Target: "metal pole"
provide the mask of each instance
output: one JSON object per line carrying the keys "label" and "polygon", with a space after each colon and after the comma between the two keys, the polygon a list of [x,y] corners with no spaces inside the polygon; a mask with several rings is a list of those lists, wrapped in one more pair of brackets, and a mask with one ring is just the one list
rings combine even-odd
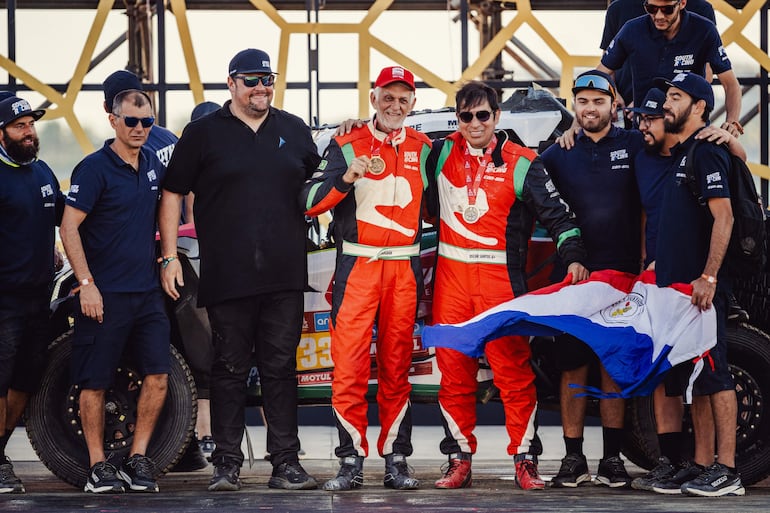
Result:
{"label": "metal pole", "polygon": [[158,74],[157,87],[158,95],[157,108],[158,124],[165,127],[167,122],[167,104],[166,63],[165,4],[164,0],[156,2],[158,54]]}
{"label": "metal pole", "polygon": [[[770,82],[768,79],[768,72],[765,68],[760,66],[760,97],[759,101],[760,111],[760,164],[767,165],[769,161],[768,144],[770,144],[769,115],[767,107],[770,101],[770,96],[768,89]],[[766,1],[761,9],[760,24],[760,42],[761,48],[764,53],[768,53],[768,4]],[[768,207],[768,180],[762,178],[761,183],[761,193],[765,207]]]}
{"label": "metal pole", "polygon": [[[15,17],[16,11],[16,0],[7,0],[6,4],[8,12],[7,27],[8,25],[8,58],[12,61],[16,62],[16,30],[15,32],[16,21]],[[9,74],[8,83],[8,91],[16,91],[16,78],[11,74]]]}

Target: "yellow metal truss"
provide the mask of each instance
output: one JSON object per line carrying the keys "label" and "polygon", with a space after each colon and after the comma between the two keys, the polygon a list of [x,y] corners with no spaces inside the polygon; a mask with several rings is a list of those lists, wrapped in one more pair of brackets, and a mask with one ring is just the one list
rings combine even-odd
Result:
{"label": "yellow metal truss", "polygon": [[[462,73],[457,81],[436,75],[425,65],[398,51],[387,42],[373,35],[370,29],[380,16],[392,6],[394,0],[376,0],[357,23],[290,22],[286,20],[269,0],[243,0],[265,14],[281,31],[277,63],[278,74],[274,103],[279,109],[283,105],[290,49],[290,37],[295,34],[356,34],[358,38],[358,108],[360,118],[369,116],[370,58],[373,49],[412,71],[428,85],[446,94],[446,105],[451,105],[458,83],[477,78],[504,49],[516,32],[526,25],[539,36],[561,62],[560,92],[568,98],[576,68],[593,67],[599,62],[599,55],[574,55],[564,48],[534,13],[529,0],[519,0],[513,17],[480,52],[478,56]],[[114,0],[99,0],[90,30],[70,82],[65,93],[59,93],[1,54],[0,66],[56,106],[49,109],[45,120],[64,117],[85,154],[94,150],[74,112],[73,106],[81,87],[109,12],[113,8]],[[764,69],[770,71],[770,56],[742,34],[743,30],[752,19],[757,16],[765,0],[751,0],[739,11],[724,0],[711,0],[714,8],[730,20],[730,26],[721,33],[724,45],[737,44]],[[196,104],[204,100],[203,84],[200,77],[189,25],[185,0],[167,0],[176,19],[180,41],[185,60],[191,92]],[[751,162],[751,171],[763,178],[770,179],[770,167]]]}

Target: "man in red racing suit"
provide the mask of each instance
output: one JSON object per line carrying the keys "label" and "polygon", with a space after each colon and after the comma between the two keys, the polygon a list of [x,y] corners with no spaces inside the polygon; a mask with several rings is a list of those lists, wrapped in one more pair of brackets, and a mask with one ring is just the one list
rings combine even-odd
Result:
{"label": "man in red racing suit", "polygon": [[338,476],[324,484],[324,489],[332,491],[359,488],[363,482],[363,459],[369,453],[366,436],[368,403],[365,397],[370,377],[370,351],[374,321],[377,316],[376,356],[378,387],[377,398],[381,428],[377,448],[386,463],[384,485],[396,489],[416,489],[420,482],[411,475],[405,459],[412,453],[409,369],[413,347],[413,333],[418,294],[422,281],[419,254],[424,190],[428,184],[423,165],[430,151],[430,139],[415,130],[403,127],[403,121],[415,104],[414,75],[400,67],[389,67],[382,70],[369,99],[376,111],[373,121],[331,141],[317,174],[305,186],[302,201],[308,215],[315,216],[334,207],[333,235],[337,244],[337,262],[332,296],[331,327],[331,352],[333,361],[332,404],[338,428],[340,443],[335,452],[341,464]]}
{"label": "man in red racing suit", "polygon": [[[495,91],[481,82],[469,82],[457,92],[456,99],[459,131],[435,144],[426,166],[431,179],[429,209],[431,214],[439,216],[439,245],[434,288],[433,321],[437,323],[456,323],[466,321],[475,315],[526,292],[525,274],[527,247],[535,216],[546,227],[556,242],[559,254],[569,266],[575,282],[588,277],[588,272],[579,262],[585,258],[585,252],[574,217],[563,202],[535,152],[508,141],[505,133],[495,134],[500,112]],[[535,457],[528,454],[535,431],[536,393],[528,337],[508,336],[487,343],[485,352],[504,406],[507,432],[509,436],[508,453],[514,456],[517,485],[524,489],[539,489],[545,486],[538,474]],[[458,488],[471,486],[471,456],[476,450],[475,426],[478,361],[452,349],[436,348],[436,354],[441,376],[439,399],[445,431],[440,450],[450,458],[445,476],[436,482],[436,488]]]}

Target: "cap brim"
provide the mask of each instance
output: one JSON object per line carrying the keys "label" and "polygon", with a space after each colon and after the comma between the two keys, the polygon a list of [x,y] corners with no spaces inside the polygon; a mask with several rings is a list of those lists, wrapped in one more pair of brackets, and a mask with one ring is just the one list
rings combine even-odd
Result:
{"label": "cap brim", "polygon": [[42,109],[35,110],[24,112],[18,115],[11,118],[3,123],[2,126],[5,126],[14,121],[23,117],[30,116],[36,121],[43,117],[45,115],[46,111]]}
{"label": "cap brim", "polygon": [[673,85],[670,81],[664,78],[654,78],[653,85],[654,87],[662,90],[665,91],[670,87],[674,86]]}
{"label": "cap brim", "polygon": [[642,107],[636,107],[634,108],[625,108],[624,110],[628,112],[651,115],[658,115],[662,116],[665,115],[661,112],[656,111],[651,109],[647,109]]}
{"label": "cap brim", "polygon": [[383,87],[388,86],[395,83],[401,83],[403,84],[412,91],[415,91],[415,87],[409,83],[403,80],[398,79],[394,79],[394,80],[387,81],[376,86],[377,87]]}
{"label": "cap brim", "polygon": [[276,72],[269,69],[267,69],[261,68],[263,69],[243,70],[237,70],[230,73],[230,77],[238,74],[253,73],[258,73],[278,75],[279,73]]}
{"label": "cap brim", "polygon": [[574,87],[576,88],[572,88],[572,90],[573,96],[577,94],[579,92],[585,90],[592,90],[600,92],[605,94],[609,96],[615,100],[615,96],[608,91],[603,89],[596,88],[590,87]]}

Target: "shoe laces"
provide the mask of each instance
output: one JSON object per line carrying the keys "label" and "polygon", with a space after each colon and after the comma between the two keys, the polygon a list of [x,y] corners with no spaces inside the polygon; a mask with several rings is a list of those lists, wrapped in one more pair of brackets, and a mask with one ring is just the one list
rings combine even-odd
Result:
{"label": "shoe laces", "polygon": [[441,465],[440,470],[442,474],[446,477],[450,477],[457,471],[458,471],[463,464],[463,460],[456,458],[452,458],[446,462]]}
{"label": "shoe laces", "polygon": [[526,474],[533,478],[539,479],[539,477],[536,464],[533,460],[525,459],[519,462],[519,469],[523,469]]}
{"label": "shoe laces", "polygon": [[145,456],[132,457],[132,458],[128,460],[127,464],[134,469],[137,474],[141,475],[152,476],[154,471],[154,466],[151,459]]}
{"label": "shoe laces", "polygon": [[611,457],[604,460],[603,464],[611,473],[616,474],[625,474],[626,472],[624,465],[622,461],[619,457]]}
{"label": "shoe laces", "polygon": [[12,466],[10,463],[0,464],[0,481],[4,482],[13,479],[17,479]]}
{"label": "shoe laces", "polygon": [[582,459],[580,455],[574,454],[568,454],[563,458],[560,469],[560,473],[564,471],[565,472],[572,472],[574,468],[578,465],[582,463]]}

